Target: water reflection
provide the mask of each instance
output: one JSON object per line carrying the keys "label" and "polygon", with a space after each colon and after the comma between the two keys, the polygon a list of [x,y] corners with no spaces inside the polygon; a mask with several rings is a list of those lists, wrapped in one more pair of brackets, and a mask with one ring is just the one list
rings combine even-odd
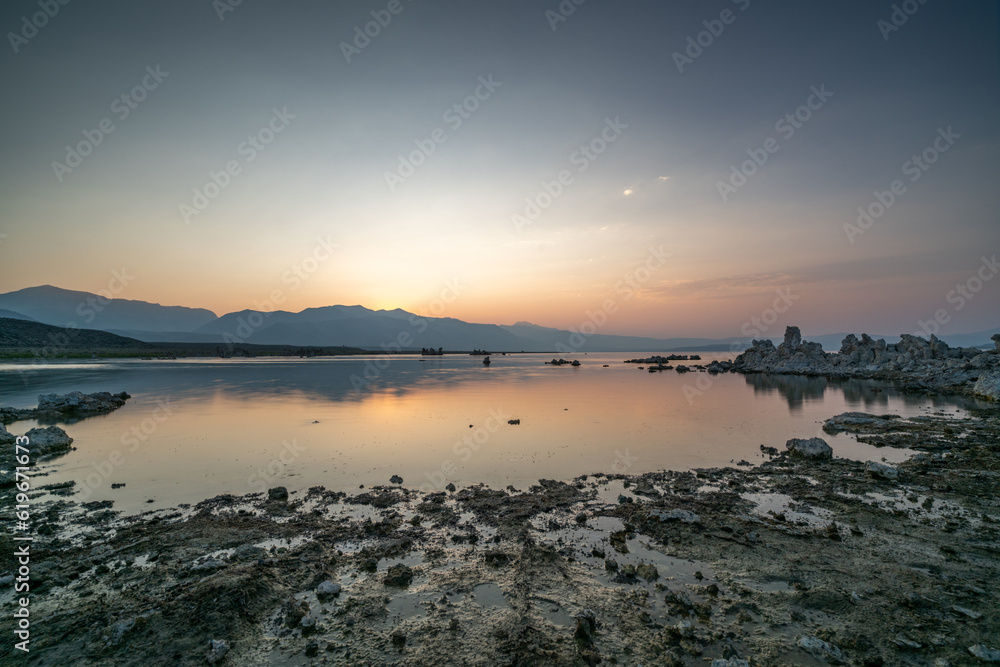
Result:
{"label": "water reflection", "polygon": [[828,389],[842,393],[845,402],[855,409],[866,411],[884,411],[893,402],[900,402],[907,407],[916,408],[928,405],[936,409],[981,407],[986,404],[974,398],[951,395],[931,395],[910,391],[900,391],[890,384],[880,381],[854,378],[844,379],[794,375],[760,373],[744,375],[746,384],[752,387],[755,395],[780,395],[786,401],[791,412],[800,412],[806,402],[822,402]]}

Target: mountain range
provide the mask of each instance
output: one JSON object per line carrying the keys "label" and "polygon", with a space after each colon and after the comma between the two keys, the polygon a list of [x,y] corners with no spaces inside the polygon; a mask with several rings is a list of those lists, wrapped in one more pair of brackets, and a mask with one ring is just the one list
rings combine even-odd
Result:
{"label": "mountain range", "polygon": [[[403,310],[372,310],[359,305],[309,308],[300,312],[243,310],[218,316],[210,310],[121,299],[46,285],[0,294],[0,318],[14,318],[63,327],[94,329],[147,342],[170,343],[213,343],[310,346],[344,346],[389,351],[440,348],[456,351],[471,350],[549,352],[603,351],[608,352],[738,351],[751,342],[745,338],[655,338],[594,333],[585,337],[573,332],[521,322],[510,325],[471,323],[452,318],[423,317]],[[993,347],[990,338],[998,329],[942,337],[951,345]],[[838,349],[846,333],[804,336],[822,344],[825,349]],[[894,343],[900,336],[877,336]]]}

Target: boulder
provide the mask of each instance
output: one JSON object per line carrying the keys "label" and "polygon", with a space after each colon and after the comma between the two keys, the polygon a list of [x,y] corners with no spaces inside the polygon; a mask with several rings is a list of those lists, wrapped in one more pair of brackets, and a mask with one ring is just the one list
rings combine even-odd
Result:
{"label": "boulder", "polygon": [[804,439],[795,438],[791,439],[786,442],[786,447],[791,455],[807,459],[819,460],[832,459],[833,450],[823,439],[815,437],[814,438]]}
{"label": "boulder", "polygon": [[1000,371],[984,372],[979,376],[973,388],[973,393],[979,396],[995,401],[1000,401]]}
{"label": "boulder", "polygon": [[44,428],[33,428],[24,435],[28,440],[27,448],[31,457],[43,456],[64,453],[70,450],[70,446],[73,441],[64,430],[56,426],[51,426]]}
{"label": "boulder", "polygon": [[107,392],[98,392],[89,394],[77,391],[62,395],[55,394],[39,395],[37,411],[41,413],[68,415],[90,415],[110,412],[124,405],[131,396],[125,392],[114,394]]}

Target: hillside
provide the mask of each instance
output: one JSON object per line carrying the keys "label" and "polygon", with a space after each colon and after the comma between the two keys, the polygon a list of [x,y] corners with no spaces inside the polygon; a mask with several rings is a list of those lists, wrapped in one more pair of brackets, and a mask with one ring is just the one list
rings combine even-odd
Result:
{"label": "hillside", "polygon": [[37,351],[39,356],[54,356],[84,352],[111,351],[134,351],[152,349],[152,345],[136,340],[97,330],[64,328],[21,319],[0,318],[0,352],[7,354],[18,350]]}

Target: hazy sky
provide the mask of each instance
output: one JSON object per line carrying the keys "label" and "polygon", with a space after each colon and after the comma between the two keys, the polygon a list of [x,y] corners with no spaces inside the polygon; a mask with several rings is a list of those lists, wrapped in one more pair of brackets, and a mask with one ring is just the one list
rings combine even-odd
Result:
{"label": "hazy sky", "polygon": [[[59,3],[9,0],[0,9],[5,40],[0,65],[5,101],[0,119],[0,292],[44,284],[224,312],[262,305],[276,295],[286,311],[331,304],[360,304],[502,324],[522,320],[565,329],[608,313],[601,333],[736,336],[752,317],[764,317],[773,336],[790,322],[813,334],[838,331],[913,332],[937,314],[946,333],[1000,327],[1000,269],[988,261],[1000,251],[1000,82],[997,3],[976,1],[838,2],[571,2],[394,1],[278,2],[261,0]],[[859,226],[859,206],[874,214]]]}

